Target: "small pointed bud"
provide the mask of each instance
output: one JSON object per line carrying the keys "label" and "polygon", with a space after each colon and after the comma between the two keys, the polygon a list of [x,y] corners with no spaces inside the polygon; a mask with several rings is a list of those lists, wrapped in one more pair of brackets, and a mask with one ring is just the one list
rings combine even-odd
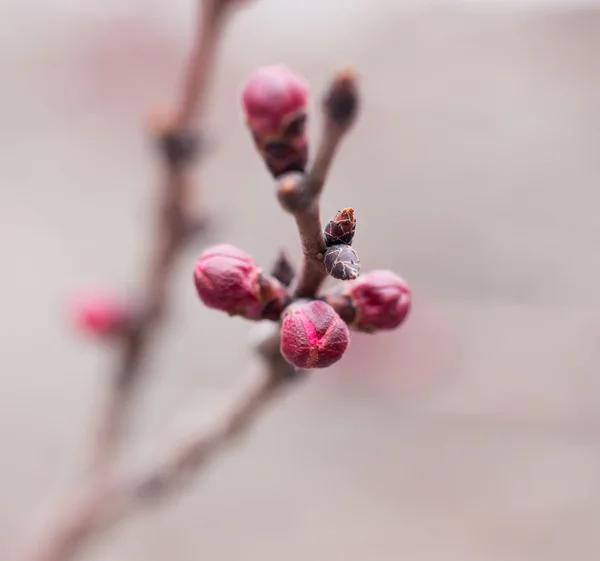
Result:
{"label": "small pointed bud", "polygon": [[208,249],[199,257],[194,270],[194,280],[198,295],[206,306],[233,314],[240,314],[247,306],[264,301],[261,291],[260,270],[258,266],[251,257],[240,249],[232,245],[222,244]]}
{"label": "small pointed bud", "polygon": [[352,324],[359,329],[365,331],[388,330],[396,328],[403,322],[410,310],[411,302],[411,293],[408,284],[400,277],[391,271],[387,270],[372,270],[347,287],[346,292],[352,301],[357,314]]}
{"label": "small pointed bud", "polygon": [[331,306],[321,301],[312,301],[291,305],[284,313],[281,329],[281,353],[288,362],[301,369],[324,368],[330,366],[340,360],[346,350],[349,343],[349,332],[347,326]]}
{"label": "small pointed bud", "polygon": [[357,81],[355,72],[351,67],[338,71],[326,95],[323,103],[326,114],[331,121],[337,125],[343,127],[347,127],[351,126],[355,119],[358,110],[359,100]]}
{"label": "small pointed bud", "polygon": [[308,140],[306,131],[308,92],[308,84],[300,77],[283,65],[274,65],[258,69],[249,79],[242,92],[242,102],[247,124],[252,134],[255,145],[272,175],[276,177],[289,171],[304,171],[308,160]]}
{"label": "small pointed bud", "polygon": [[261,301],[247,305],[239,314],[245,318],[251,320],[262,320],[266,319],[278,321],[283,311],[290,301],[290,297],[288,289],[274,277],[270,275],[261,274],[259,279],[261,296]]}
{"label": "small pointed bud", "polygon": [[327,248],[324,255],[323,260],[327,273],[334,278],[341,280],[354,280],[359,276],[360,270],[360,261],[356,252],[351,246],[343,244],[337,244]]}
{"label": "small pointed bud", "polygon": [[111,336],[123,332],[130,319],[130,311],[128,307],[120,301],[115,295],[105,292],[91,292],[80,296],[76,300],[73,309],[73,319],[78,330],[87,334],[102,337]]}
{"label": "small pointed bud", "polygon": [[356,220],[353,208],[346,208],[337,212],[324,229],[324,235],[326,244],[328,247],[339,244],[351,245],[356,231]]}
{"label": "small pointed bud", "polygon": [[283,286],[288,287],[290,286],[296,275],[295,269],[285,252],[281,251],[277,259],[272,268],[271,275],[280,282]]}

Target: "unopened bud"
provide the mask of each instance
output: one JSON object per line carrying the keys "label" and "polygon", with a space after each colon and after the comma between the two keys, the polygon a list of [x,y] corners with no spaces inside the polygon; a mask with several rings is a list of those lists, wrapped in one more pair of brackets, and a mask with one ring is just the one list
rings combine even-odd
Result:
{"label": "unopened bud", "polygon": [[290,171],[304,171],[308,160],[308,141],[306,133],[306,111],[308,96],[308,84],[300,77],[283,65],[274,65],[258,69],[249,79],[242,92],[242,102],[248,126],[252,134],[255,145],[273,176],[277,177],[283,173]]}
{"label": "unopened bud", "polygon": [[295,269],[285,252],[281,251],[277,259],[272,268],[271,272],[272,276],[280,282],[283,286],[288,287],[290,286],[296,275]]}
{"label": "unopened bud", "polygon": [[73,315],[75,324],[78,329],[83,332],[91,335],[104,337],[121,333],[128,323],[130,319],[130,309],[120,301],[115,295],[105,292],[90,292],[90,293],[79,296],[74,304]]}
{"label": "unopened bud", "polygon": [[331,306],[321,301],[312,301],[293,305],[287,308],[284,314],[281,329],[281,353],[288,362],[301,369],[324,368],[330,366],[340,360],[346,350],[349,343],[349,332],[347,326]]}
{"label": "unopened bud", "polygon": [[260,68],[251,75],[242,92],[242,101],[246,116],[253,131],[269,134],[278,133],[283,122],[294,116],[306,110],[309,89],[307,83],[299,76],[283,65],[274,65]]}
{"label": "unopened bud", "polygon": [[353,208],[346,208],[337,212],[324,229],[324,235],[326,244],[328,247],[339,244],[344,244],[349,245],[352,243],[356,229],[356,220]]}
{"label": "unopened bud", "polygon": [[338,71],[325,97],[324,102],[325,113],[333,123],[339,126],[348,127],[352,124],[358,111],[359,99],[357,81],[355,72],[351,67]]}
{"label": "unopened bud", "polygon": [[366,331],[387,330],[396,328],[403,322],[410,310],[411,302],[411,293],[408,284],[400,277],[391,271],[387,270],[372,270],[347,287],[345,292],[351,300],[356,313],[353,323],[358,329]]}
{"label": "unopened bud", "polygon": [[359,276],[360,270],[360,261],[357,253],[351,246],[343,244],[337,244],[327,248],[324,255],[323,260],[327,273],[334,278],[341,280],[354,280]]}
{"label": "unopened bud", "polygon": [[258,266],[250,256],[240,249],[232,245],[222,244],[213,247],[207,250],[199,257],[194,270],[194,279],[197,292],[201,300],[206,306],[223,311],[233,315],[241,313],[247,306],[264,301],[261,289],[261,272]]}

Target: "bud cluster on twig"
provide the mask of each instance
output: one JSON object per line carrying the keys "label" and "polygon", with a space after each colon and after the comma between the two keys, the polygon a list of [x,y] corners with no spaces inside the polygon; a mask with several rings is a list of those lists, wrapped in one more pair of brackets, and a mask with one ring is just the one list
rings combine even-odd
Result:
{"label": "bud cluster on twig", "polygon": [[[314,161],[310,164],[307,129],[308,83],[282,64],[261,68],[252,74],[242,92],[242,104],[246,122],[256,148],[276,183],[277,197],[283,209],[293,215],[297,223],[304,254],[303,265],[298,275],[283,253],[270,274],[266,273],[242,250],[230,245],[220,245],[206,250],[197,261],[194,271],[194,279],[198,295],[206,306],[252,320],[272,320],[280,323],[280,352],[289,363],[300,369],[325,368],[340,360],[349,344],[349,328],[367,332],[396,328],[403,322],[410,309],[410,289],[402,279],[390,271],[372,271],[360,278],[360,260],[352,245],[356,229],[355,210],[348,207],[338,211],[323,229],[320,220],[320,197],[337,148],[353,124],[358,111],[359,99],[356,77],[352,69],[344,69],[334,76],[322,103],[324,127]],[[320,295],[320,288],[327,275],[344,282],[341,287]]]}
{"label": "bud cluster on twig", "polygon": [[[199,299],[208,307],[253,321],[270,320],[268,332],[255,347],[262,363],[250,379],[225,406],[203,422],[192,422],[189,429],[142,469],[121,470],[118,451],[126,433],[129,406],[144,377],[143,363],[168,304],[169,280],[177,258],[193,235],[202,232],[207,225],[206,212],[199,214],[190,207],[194,187],[189,171],[203,153],[201,122],[217,46],[229,10],[252,3],[247,0],[199,0],[196,31],[177,104],[151,120],[151,133],[160,154],[164,177],[157,205],[149,262],[138,301],[134,306],[109,292],[91,292],[77,300],[72,319],[81,331],[115,344],[121,353],[98,414],[98,429],[88,439],[93,450],[82,481],[26,544],[20,561],[71,561],[91,537],[147,501],[165,496],[249,427],[263,409],[301,370],[330,367],[342,358],[349,344],[351,329],[370,333],[397,328],[410,312],[411,294],[406,282],[390,270],[374,270],[360,276],[360,261],[352,244],[357,227],[353,208],[341,208],[323,228],[320,215],[320,198],[338,148],[354,123],[360,106],[355,71],[345,67],[334,75],[322,99],[323,128],[312,161],[307,134],[309,83],[283,65],[268,66],[255,71],[242,91],[242,110],[255,147],[274,180],[276,195],[283,210],[291,214],[296,222],[303,253],[302,265],[297,271],[283,252],[266,272],[245,251],[225,243],[205,250],[196,261],[193,277]],[[342,282],[330,290],[321,290],[327,275]]]}

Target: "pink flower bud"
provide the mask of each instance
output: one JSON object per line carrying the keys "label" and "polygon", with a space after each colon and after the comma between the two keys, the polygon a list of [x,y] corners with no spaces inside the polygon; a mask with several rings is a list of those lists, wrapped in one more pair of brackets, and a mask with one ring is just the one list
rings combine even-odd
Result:
{"label": "pink flower bud", "polygon": [[248,306],[262,301],[260,276],[261,272],[259,268],[252,258],[237,247],[222,243],[205,251],[197,261],[194,271],[194,279],[197,292],[203,303],[208,307],[224,311],[233,315],[240,313]]}
{"label": "pink flower bud", "polygon": [[73,313],[73,317],[76,327],[81,331],[88,334],[96,336],[105,336],[112,335],[120,331],[126,324],[129,319],[129,310],[114,295],[107,293],[94,292],[78,297],[75,303]]}
{"label": "pink flower bud", "polygon": [[403,321],[409,312],[411,303],[411,295],[409,286],[404,280],[390,270],[373,270],[360,278],[348,287],[347,292],[356,311],[356,316],[353,323],[357,328],[365,331],[388,330],[398,327]]}
{"label": "pink flower bud", "polygon": [[298,368],[307,369],[328,367],[337,362],[343,355],[349,343],[349,332],[347,326],[330,305],[321,301],[311,301],[290,306],[284,313],[281,330],[281,352],[285,359]]}
{"label": "pink flower bud", "polygon": [[308,162],[308,138],[306,133],[308,86],[306,82],[283,65],[276,65],[259,69],[251,76],[242,93],[242,101],[248,126],[251,132],[255,146],[272,175],[276,177],[291,171],[303,172]]}
{"label": "pink flower bud", "polygon": [[308,96],[308,84],[300,77],[283,65],[275,65],[260,68],[254,72],[244,87],[242,94],[242,101],[247,120],[253,132],[261,134],[279,134],[282,123],[289,122],[289,118],[305,112]]}

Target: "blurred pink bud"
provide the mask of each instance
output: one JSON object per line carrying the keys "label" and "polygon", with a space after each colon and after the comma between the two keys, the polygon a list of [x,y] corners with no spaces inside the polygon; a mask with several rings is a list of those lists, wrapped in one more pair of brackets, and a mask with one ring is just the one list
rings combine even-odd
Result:
{"label": "blurred pink bud", "polygon": [[398,327],[406,317],[410,309],[411,301],[411,295],[409,286],[404,280],[390,270],[374,270],[364,275],[347,288],[347,292],[356,311],[356,317],[353,323],[357,328],[365,331],[388,330]]}
{"label": "blurred pink bud", "polygon": [[309,87],[305,80],[283,65],[275,65],[260,68],[253,73],[242,91],[242,103],[250,128],[258,134],[277,134],[283,122],[288,121],[289,117],[305,111],[307,103]]}
{"label": "blurred pink bud", "polygon": [[114,295],[108,293],[94,292],[79,297],[75,303],[74,308],[74,319],[76,327],[82,332],[97,336],[106,336],[114,334],[122,330],[130,318],[129,309],[120,302]]}
{"label": "blurred pink bud", "polygon": [[222,244],[208,249],[199,257],[194,270],[194,279],[197,292],[203,303],[208,307],[224,311],[233,315],[240,313],[248,306],[262,301],[260,275],[260,269],[251,257],[240,249],[232,245]]}
{"label": "blurred pink bud", "polygon": [[340,360],[346,350],[349,343],[349,332],[345,323],[328,303],[320,301],[312,301],[290,306],[284,313],[281,330],[281,352],[285,359],[298,368],[307,369],[328,367]]}

